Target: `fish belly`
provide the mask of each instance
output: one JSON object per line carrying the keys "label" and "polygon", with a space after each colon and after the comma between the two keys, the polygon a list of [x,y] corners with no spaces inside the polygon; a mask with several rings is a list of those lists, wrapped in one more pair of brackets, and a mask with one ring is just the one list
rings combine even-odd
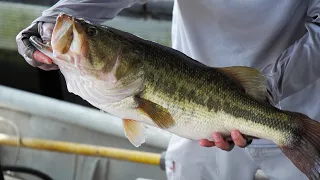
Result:
{"label": "fish belly", "polygon": [[175,125],[167,130],[179,136],[189,139],[194,140],[199,140],[204,139],[213,140],[211,135],[215,132],[221,133],[221,135],[225,137],[229,137],[232,130],[239,130],[242,134],[270,140],[276,143],[280,144],[287,141],[290,136],[289,134],[283,131],[276,130],[273,128],[260,124],[241,118],[234,117],[233,115],[226,113],[222,111],[214,112],[205,112],[198,109],[198,113],[191,113],[187,111],[178,113],[175,110],[174,117],[176,121]]}

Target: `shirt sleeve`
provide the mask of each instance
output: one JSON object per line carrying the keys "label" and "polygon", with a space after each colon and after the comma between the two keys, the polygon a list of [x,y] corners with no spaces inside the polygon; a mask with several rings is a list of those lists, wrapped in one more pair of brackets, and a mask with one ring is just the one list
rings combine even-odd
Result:
{"label": "shirt sleeve", "polygon": [[147,0],[61,0],[48,9],[44,10],[41,16],[34,20],[35,21],[55,22],[57,16],[62,12],[69,14],[78,18],[84,18],[89,21],[96,23],[102,23],[108,20],[113,18],[122,10],[131,6],[136,3],[140,3],[142,4],[147,2]]}
{"label": "shirt sleeve", "polygon": [[302,90],[312,84],[318,79],[320,78],[320,10],[320,0],[310,0],[310,1],[306,15],[306,20],[305,24],[306,30],[306,34],[302,38],[298,40],[280,55],[277,59],[261,71],[266,77],[268,84],[268,91],[272,94],[269,101],[274,102],[271,104],[277,104],[282,100]]}

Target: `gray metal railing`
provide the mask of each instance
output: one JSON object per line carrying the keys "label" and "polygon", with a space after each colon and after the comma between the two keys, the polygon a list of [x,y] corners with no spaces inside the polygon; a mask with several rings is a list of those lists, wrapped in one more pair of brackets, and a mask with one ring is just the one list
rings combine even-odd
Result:
{"label": "gray metal railing", "polygon": [[[0,85],[0,107],[6,107],[13,110],[20,111],[28,113],[39,116],[48,117],[56,120],[61,122],[75,125],[93,130],[102,133],[120,137],[126,139],[123,129],[122,120],[116,117],[100,111],[71,103],[58,100],[27,92],[3,86]],[[168,144],[171,134],[152,127],[148,127],[147,134],[146,144],[156,147],[161,148],[166,148]],[[108,126],[101,126],[105,124]]]}

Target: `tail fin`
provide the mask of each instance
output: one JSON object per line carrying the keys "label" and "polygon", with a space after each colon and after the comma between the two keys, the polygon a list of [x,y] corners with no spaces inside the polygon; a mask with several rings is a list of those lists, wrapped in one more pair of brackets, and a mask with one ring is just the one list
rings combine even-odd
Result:
{"label": "tail fin", "polygon": [[294,139],[292,139],[290,146],[280,146],[280,148],[285,155],[293,162],[296,167],[306,175],[309,179],[316,180],[320,180],[320,123],[307,117],[306,115],[298,114],[298,120],[301,125],[298,132],[295,132]]}

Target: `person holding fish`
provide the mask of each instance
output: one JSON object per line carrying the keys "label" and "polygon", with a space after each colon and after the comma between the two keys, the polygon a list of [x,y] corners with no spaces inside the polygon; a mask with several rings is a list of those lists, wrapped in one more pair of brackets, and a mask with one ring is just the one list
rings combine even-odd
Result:
{"label": "person holding fish", "polygon": [[[237,179],[242,180],[253,179],[257,170],[261,169],[270,179],[285,180],[319,179],[320,128],[318,122],[313,120],[320,120],[320,59],[320,16],[320,0],[280,0],[243,1],[235,0],[228,1],[208,0],[174,0],[172,27],[172,48],[177,51],[172,51],[162,47],[156,50],[167,55],[168,59],[173,58],[167,72],[170,73],[170,68],[176,66],[175,60],[188,69],[193,75],[181,72],[179,77],[193,78],[197,76],[200,83],[214,82],[218,84],[228,82],[229,87],[222,86],[218,89],[225,89],[227,96],[218,91],[210,95],[216,98],[214,103],[207,102],[206,108],[215,110],[214,119],[226,122],[221,131],[226,133],[212,132],[207,139],[206,133],[211,122],[201,118],[193,127],[197,130],[187,129],[180,129],[178,119],[162,99],[152,99],[150,94],[162,94],[152,88],[152,81],[147,80],[150,91],[142,92],[140,96],[129,100],[138,104],[138,111],[131,112],[147,115],[151,119],[149,123],[159,127],[168,128],[177,122],[177,127],[171,127],[175,135],[171,139],[166,155],[166,172],[169,180],[210,180],[214,179],[229,180]],[[83,64],[82,58],[89,54],[93,56],[98,53],[89,46],[98,42],[91,40],[101,32],[109,31],[122,38],[123,34],[110,28],[103,29],[65,15],[58,15],[62,12],[98,24],[113,18],[123,9],[131,6],[135,3],[145,3],[147,0],[91,0],[85,1],[63,0],[48,9],[28,27],[20,32],[16,38],[19,52],[31,66],[46,70],[62,69],[54,62],[54,58],[67,59],[63,53],[70,54],[70,49],[78,47],[76,41],[88,49],[77,58]],[[141,126],[132,119],[124,119],[124,126],[130,142],[138,146],[144,141],[144,137],[129,136],[133,126],[141,131]],[[30,36],[38,36],[45,42],[51,42],[52,47],[45,49],[46,45],[39,43],[39,49],[47,50],[48,54],[38,51],[30,40]],[[200,113],[194,108],[192,112],[200,118],[206,117],[210,120],[211,116],[204,116],[201,112],[207,113],[201,105],[204,101],[187,97],[198,105]],[[126,67],[116,54],[112,60],[112,67],[102,66],[114,73],[113,68]],[[118,80],[119,74],[93,75],[107,81]],[[154,67],[153,61],[148,62],[140,62],[134,67]],[[125,35],[142,43],[144,48],[150,48],[149,44],[135,37]],[[102,64],[96,56],[90,66],[95,67]],[[262,76],[250,68],[258,69],[266,80],[266,84],[260,83]],[[142,71],[152,79],[156,74],[150,73],[149,68]],[[230,100],[232,104],[218,103],[221,99]],[[83,94],[85,99],[95,104],[94,100]],[[197,89],[193,89],[188,96],[197,94]],[[202,64],[190,62],[189,56]],[[140,75],[136,74],[136,79],[135,83],[139,83]],[[57,53],[53,56],[49,52],[53,50]],[[197,82],[189,82],[196,87]],[[220,81],[221,76],[228,80]],[[216,88],[210,83],[207,87]],[[250,115],[244,114],[253,109]],[[94,73],[87,69],[86,73]],[[118,96],[111,100],[117,101]],[[209,94],[203,92],[203,97]],[[231,96],[236,99],[226,99]],[[181,111],[186,114],[191,111]],[[135,57],[131,54],[128,59]],[[188,59],[184,62],[179,59]],[[164,62],[159,60],[158,65]],[[73,34],[74,39],[69,39]],[[184,56],[178,50],[189,57]],[[254,116],[251,114],[263,114]],[[82,34],[86,30],[86,35]]]}

